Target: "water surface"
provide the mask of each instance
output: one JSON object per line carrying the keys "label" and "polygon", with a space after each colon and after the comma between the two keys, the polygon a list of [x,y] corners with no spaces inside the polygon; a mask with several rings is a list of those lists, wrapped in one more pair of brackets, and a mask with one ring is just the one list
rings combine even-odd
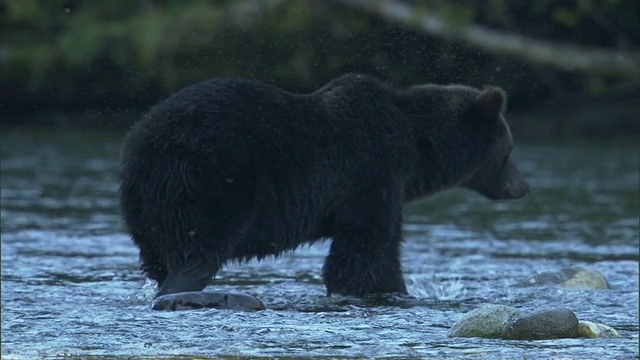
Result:
{"label": "water surface", "polygon": [[[155,312],[148,309],[156,287],[138,271],[137,250],[123,230],[117,206],[118,158],[123,131],[31,129],[6,129],[1,130],[2,308],[2,358],[73,358],[91,355],[127,356],[196,356],[361,357],[417,357],[482,359],[523,358],[627,359],[638,357],[638,272],[639,160],[637,147],[609,144],[519,145],[514,156],[535,190],[521,201],[491,202],[467,191],[454,191],[406,206],[403,263],[408,288],[414,300],[382,298],[364,300],[342,297],[325,298],[320,271],[330,243],[316,244],[268,261],[232,264],[219,273],[214,290],[246,292],[260,297],[269,309],[259,312],[200,310],[177,312]],[[445,334],[460,315],[486,303],[510,305],[525,311],[562,306],[572,309],[580,319],[609,324],[622,335],[617,339],[570,339],[539,341],[519,341],[449,338]],[[580,266],[601,272],[610,282],[612,290],[570,290],[553,287],[518,288],[513,284],[539,272],[570,266]]]}

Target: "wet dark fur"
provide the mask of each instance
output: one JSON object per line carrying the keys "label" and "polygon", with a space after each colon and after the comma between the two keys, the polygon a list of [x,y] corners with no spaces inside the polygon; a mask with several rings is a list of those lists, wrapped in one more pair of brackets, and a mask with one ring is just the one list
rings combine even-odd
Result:
{"label": "wet dark fur", "polygon": [[226,261],[274,256],[324,237],[333,241],[322,272],[328,293],[359,295],[381,292],[406,292],[399,259],[402,236],[402,204],[451,187],[468,187],[494,199],[519,198],[529,190],[526,183],[509,158],[513,140],[502,116],[506,99],[503,91],[495,87],[480,91],[466,86],[423,85],[399,90],[376,79],[359,75],[344,75],[311,94],[294,94],[266,84],[239,80],[221,79],[202,82],[185,88],[158,105],[133,127],[125,142],[122,158],[121,206],[125,222],[139,251],[144,272],[159,283],[159,294],[202,290]]}

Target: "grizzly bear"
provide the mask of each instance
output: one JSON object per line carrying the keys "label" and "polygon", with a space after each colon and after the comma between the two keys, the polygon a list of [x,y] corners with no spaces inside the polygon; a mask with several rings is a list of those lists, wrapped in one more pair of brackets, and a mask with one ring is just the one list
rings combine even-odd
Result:
{"label": "grizzly bear", "polygon": [[528,184],[510,157],[514,141],[504,117],[506,94],[495,86],[481,90],[461,85],[419,85],[401,89],[370,76],[350,74],[339,77],[313,93],[297,94],[251,80],[215,79],[188,86],[157,105],[130,129],[123,148],[120,200],[125,223],[139,251],[143,272],[158,283],[158,295],[202,290],[227,261],[266,258],[324,238],[332,241],[322,272],[328,295],[335,294],[362,296],[374,293],[406,293],[400,262],[404,203],[450,188],[469,188],[491,199],[519,199],[529,192]]}

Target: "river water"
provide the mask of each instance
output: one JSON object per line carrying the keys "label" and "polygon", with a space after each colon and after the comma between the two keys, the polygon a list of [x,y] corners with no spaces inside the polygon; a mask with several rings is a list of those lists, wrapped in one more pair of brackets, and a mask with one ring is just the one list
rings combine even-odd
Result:
{"label": "river water", "polygon": [[[200,358],[269,356],[291,358],[353,357],[503,359],[638,359],[639,157],[638,146],[609,143],[518,145],[514,157],[535,190],[524,199],[511,202],[491,202],[461,189],[406,206],[403,264],[411,301],[385,298],[362,300],[343,297],[325,298],[320,271],[329,242],[303,248],[275,259],[226,266],[211,289],[251,293],[261,299],[269,309],[261,312],[239,312],[213,309],[158,313],[149,308],[156,286],[143,278],[138,269],[137,250],[125,233],[118,213],[118,154],[124,131],[62,130],[43,128],[4,128],[0,130],[1,162],[2,288],[2,359],[67,358],[196,357]],[[536,341],[522,341],[447,337],[447,332],[460,315],[486,303],[505,304],[525,311],[563,306],[573,310],[580,319],[603,323],[618,329],[620,339],[571,339]],[[571,290],[550,286],[518,288],[514,284],[540,272],[560,269],[573,265],[601,272],[611,284],[611,290]]]}

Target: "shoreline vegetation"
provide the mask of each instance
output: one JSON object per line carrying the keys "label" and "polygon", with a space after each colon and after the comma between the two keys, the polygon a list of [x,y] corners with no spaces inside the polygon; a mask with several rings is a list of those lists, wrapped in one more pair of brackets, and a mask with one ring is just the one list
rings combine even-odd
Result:
{"label": "shoreline vegetation", "polygon": [[447,2],[432,0],[346,0],[312,1],[307,0],[177,1],[165,0],[90,2],[67,0],[32,1],[8,0],[0,4],[0,67],[0,125],[54,124],[63,125],[127,126],[155,103],[187,85],[213,77],[237,77],[259,80],[295,92],[311,92],[333,78],[350,71],[377,76],[401,87],[421,83],[461,83],[481,88],[487,85],[501,86],[509,94],[509,121],[517,137],[569,138],[573,136],[603,138],[640,135],[640,5],[636,1],[520,2],[458,0]]}

